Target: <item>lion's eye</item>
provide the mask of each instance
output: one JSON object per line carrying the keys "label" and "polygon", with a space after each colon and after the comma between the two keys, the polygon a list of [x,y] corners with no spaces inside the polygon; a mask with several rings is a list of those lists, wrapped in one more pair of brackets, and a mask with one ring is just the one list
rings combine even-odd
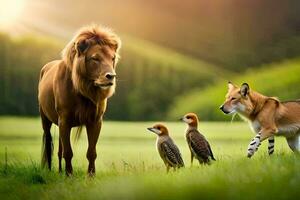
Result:
{"label": "lion's eye", "polygon": [[112,59],[112,61],[115,61],[116,57],[115,55]]}
{"label": "lion's eye", "polygon": [[97,57],[91,57],[91,60],[98,62],[101,60]]}
{"label": "lion's eye", "polygon": [[237,98],[233,97],[232,96],[231,100],[235,100]]}

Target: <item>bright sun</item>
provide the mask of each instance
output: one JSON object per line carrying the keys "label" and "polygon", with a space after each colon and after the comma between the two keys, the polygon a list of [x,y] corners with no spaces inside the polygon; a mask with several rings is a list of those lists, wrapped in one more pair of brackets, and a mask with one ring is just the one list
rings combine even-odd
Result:
{"label": "bright sun", "polygon": [[25,0],[0,0],[0,27],[3,26],[8,26],[14,24],[20,17],[24,8]]}

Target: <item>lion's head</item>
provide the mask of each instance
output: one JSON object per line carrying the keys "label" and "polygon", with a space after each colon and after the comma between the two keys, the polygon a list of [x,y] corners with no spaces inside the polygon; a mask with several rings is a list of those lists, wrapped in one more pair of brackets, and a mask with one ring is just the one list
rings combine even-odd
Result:
{"label": "lion's head", "polygon": [[106,98],[111,96],[114,92],[116,83],[115,79],[116,75],[115,68],[120,54],[118,54],[121,44],[120,38],[111,30],[97,25],[93,25],[84,27],[78,31],[78,32],[64,49],[62,53],[62,57],[67,67],[71,72],[72,76],[72,80],[75,90],[82,94],[84,96],[90,99],[95,103],[101,96]]}

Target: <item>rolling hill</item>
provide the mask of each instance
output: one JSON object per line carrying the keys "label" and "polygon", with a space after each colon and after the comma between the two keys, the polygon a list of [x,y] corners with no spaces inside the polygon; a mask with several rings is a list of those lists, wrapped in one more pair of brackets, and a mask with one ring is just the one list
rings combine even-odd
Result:
{"label": "rolling hill", "polygon": [[[124,36],[122,39],[124,44],[121,54],[122,57],[117,70],[119,75],[119,82],[117,87],[117,91],[109,103],[110,108],[107,113],[107,117],[119,120],[125,119],[132,120],[145,120],[164,119],[167,111],[175,98],[186,93],[194,88],[202,88],[224,79],[232,74],[231,72],[209,63],[186,56],[176,52],[171,49],[161,47],[145,40]],[[122,113],[119,112],[122,107]]]}
{"label": "rolling hill", "polygon": [[[106,117],[110,119],[119,120],[146,120],[163,119],[174,98],[179,96],[194,88],[200,88],[216,82],[222,78],[230,75],[231,73],[216,66],[187,56],[182,55],[168,48],[164,48],[147,41],[127,36],[122,36],[123,46],[121,54],[122,58],[117,69],[118,79],[117,92],[111,99]],[[1,34],[0,37],[0,54],[1,61],[0,68],[2,72],[0,75],[0,89],[3,91],[0,102],[1,103],[0,114],[5,115],[34,115],[38,114],[37,93],[37,85],[39,72],[43,65],[49,61],[59,58],[59,54],[66,41],[48,37],[35,35],[13,38],[5,34]]]}
{"label": "rolling hill", "polygon": [[[299,90],[300,80],[299,76],[300,72],[300,58],[283,61],[281,62],[262,66],[258,69],[249,70],[245,75],[240,75],[233,77],[229,80],[238,85],[246,82],[255,90],[269,96],[277,96],[281,100],[300,99],[300,88]],[[227,89],[227,82],[222,81],[215,85],[202,89],[197,89],[186,95],[177,98],[168,113],[168,118],[172,120],[176,119],[183,114],[187,112],[195,112],[199,115],[201,120],[230,120],[232,117],[224,115],[219,109],[219,106],[223,103]]]}

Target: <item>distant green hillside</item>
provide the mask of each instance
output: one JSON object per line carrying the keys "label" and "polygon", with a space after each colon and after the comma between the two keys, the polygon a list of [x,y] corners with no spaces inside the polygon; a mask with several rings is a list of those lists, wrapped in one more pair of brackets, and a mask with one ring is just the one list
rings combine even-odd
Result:
{"label": "distant green hillside", "polygon": [[[122,37],[123,42],[123,46],[121,54],[121,59],[117,68],[118,77],[118,81],[116,93],[109,102],[109,107],[105,117],[114,120],[161,120],[166,117],[166,113],[175,98],[188,92],[194,88],[205,87],[220,80],[221,77],[229,77],[230,73],[215,66],[177,53],[169,49],[160,47],[149,42],[126,36]],[[43,37],[29,36],[17,38],[11,38],[5,34],[0,34],[0,92],[0,115],[38,115],[37,90],[39,72],[43,65],[52,60],[60,58],[60,53],[63,47],[66,42],[59,41]]]}
{"label": "distant green hillside", "polygon": [[124,44],[121,54],[120,64],[117,68],[118,76],[120,80],[117,87],[117,91],[109,103],[109,108],[106,116],[112,119],[122,120],[124,119],[131,120],[161,120],[165,119],[167,111],[175,98],[189,92],[191,89],[205,87],[218,81],[222,78],[230,76],[231,73],[214,65],[179,54],[170,49],[164,48],[146,41],[130,37],[124,36],[122,39]]}
{"label": "distant green hillside", "polygon": [[[276,96],[283,100],[295,99],[300,98],[300,59],[294,59],[272,64],[269,65],[261,66],[261,69],[254,70],[250,70],[244,75],[240,75],[236,77],[232,77],[231,81],[238,85],[242,84],[243,82],[247,82],[253,90],[255,90],[269,96]],[[204,89],[198,89],[190,92],[189,94],[179,97],[171,107],[168,114],[168,118],[172,120],[177,118],[187,112],[195,112],[199,115],[201,120],[230,120],[232,117],[224,115],[219,109],[219,106],[223,103],[227,89],[227,81],[222,81],[215,85]]]}

